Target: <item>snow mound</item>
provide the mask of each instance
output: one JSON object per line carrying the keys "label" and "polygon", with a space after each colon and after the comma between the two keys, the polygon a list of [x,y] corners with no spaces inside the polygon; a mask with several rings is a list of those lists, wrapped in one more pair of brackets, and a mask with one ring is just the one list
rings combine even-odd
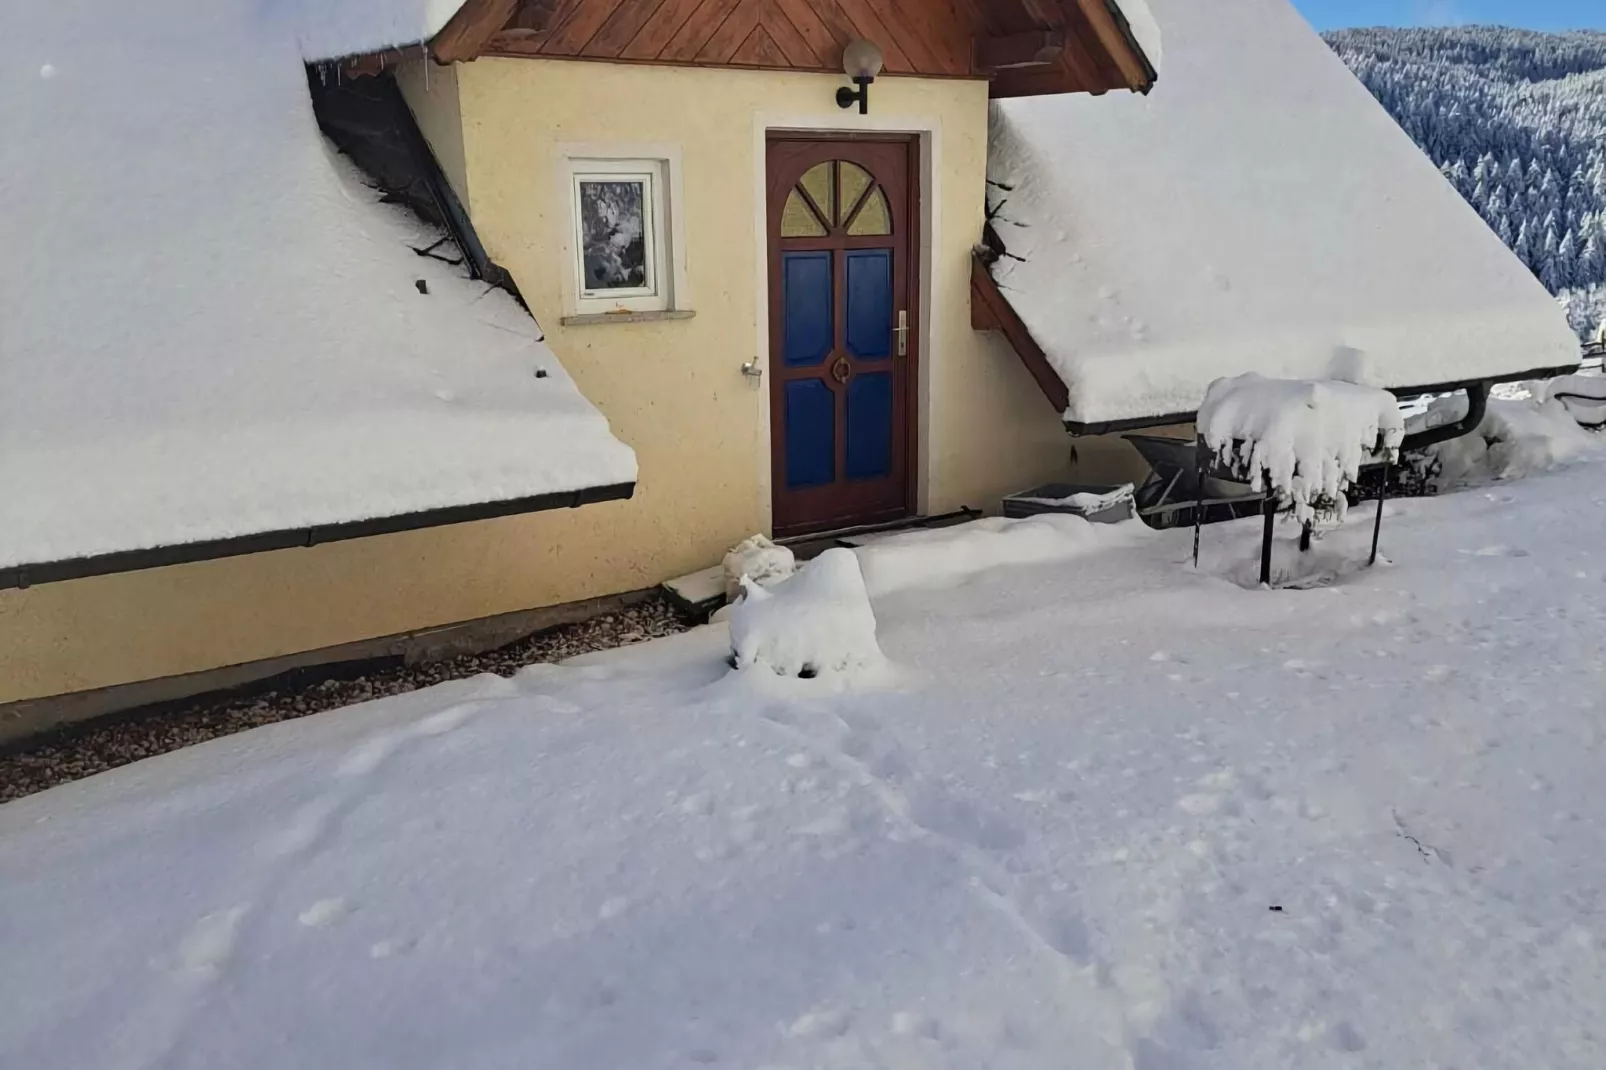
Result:
{"label": "snow mound", "polygon": [[743,589],[741,581],[745,578],[762,587],[772,587],[792,576],[797,568],[795,557],[791,549],[776,544],[762,534],[755,534],[732,548],[725,556],[722,563],[724,574],[727,601],[733,601]]}
{"label": "snow mound", "polygon": [[[1397,388],[1500,377],[1577,363],[1578,341],[1555,302],[1286,0],[1147,0],[1165,47],[1165,71],[1150,94],[1061,95],[995,101],[988,152],[995,229],[1011,254],[993,266],[994,275],[1071,393],[1065,418],[1085,424],[1193,413],[1213,380],[1250,371],[1286,378],[1336,378],[1355,351],[1365,354],[1381,386]],[[1123,7],[1142,41],[1138,9]]]}
{"label": "snow mound", "polygon": [[741,583],[745,596],[730,609],[729,624],[735,667],[740,670],[762,665],[778,675],[808,677],[851,674],[884,666],[885,660],[876,639],[876,622],[857,557],[848,549],[834,548],[826,551],[790,578],[769,589],[744,576]]}
{"label": "snow mound", "polygon": [[955,585],[989,570],[1009,566],[1040,565],[1072,559],[1103,547],[1127,542],[1148,530],[1136,524],[1112,525],[1094,524],[1079,516],[1047,513],[1019,519],[995,517],[940,529],[902,533],[860,547],[857,551],[868,589],[876,597],[907,589]]}
{"label": "snow mound", "polygon": [[[1580,427],[1564,402],[1552,398],[1544,400],[1490,400],[1485,418],[1473,433],[1436,445],[1432,454],[1439,468],[1437,479],[1442,489],[1485,479],[1509,480],[1562,467],[1601,451],[1601,441]],[[1429,410],[1428,417],[1441,410],[1438,423],[1454,422],[1466,414],[1464,396],[1438,400]]]}
{"label": "snow mound", "polygon": [[1578,374],[1560,377],[1550,382],[1544,393],[1545,398],[1561,404],[1580,426],[1594,428],[1606,425],[1606,376]]}
{"label": "snow mound", "polygon": [[[233,0],[109,4],[66,0],[16,6],[5,30],[15,62],[0,68],[0,168],[7,207],[0,217],[0,490],[0,567],[338,523],[627,483],[635,479],[634,457],[577,389],[518,303],[438,260],[414,254],[440,237],[363,185],[348,163],[328,150],[312,113],[296,14],[315,5]],[[352,16],[340,50],[385,44]],[[356,9],[346,3],[316,6],[335,20]]]}
{"label": "snow mound", "polygon": [[1309,521],[1317,508],[1333,508],[1341,519],[1346,504],[1343,489],[1357,478],[1361,465],[1382,455],[1392,458],[1403,440],[1405,423],[1395,397],[1383,389],[1335,380],[1281,380],[1250,373],[1212,383],[1198,414],[1199,434],[1221,462],[1248,475],[1255,490],[1270,489],[1292,504],[1298,521]]}

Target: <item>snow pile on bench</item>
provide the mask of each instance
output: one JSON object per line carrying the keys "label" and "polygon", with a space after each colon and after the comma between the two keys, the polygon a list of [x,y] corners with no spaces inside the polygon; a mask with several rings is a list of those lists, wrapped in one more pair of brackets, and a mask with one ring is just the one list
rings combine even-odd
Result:
{"label": "snow pile on bench", "polygon": [[779,675],[808,677],[851,674],[880,667],[886,662],[876,640],[876,622],[859,564],[853,552],[842,548],[829,549],[785,581],[769,589],[745,577],[741,582],[745,596],[730,609],[730,631],[735,667],[739,669],[761,666]]}
{"label": "snow pile on bench", "polygon": [[1318,509],[1331,509],[1342,519],[1346,502],[1343,490],[1356,479],[1363,462],[1394,458],[1404,436],[1404,421],[1395,396],[1379,388],[1334,380],[1281,380],[1250,373],[1212,383],[1198,412],[1198,432],[1219,462],[1233,471],[1247,476],[1255,490],[1269,490],[1293,506],[1297,520],[1309,521]]}
{"label": "snow pile on bench", "polygon": [[[1473,481],[1516,479],[1562,467],[1602,450],[1602,441],[1582,428],[1564,403],[1554,398],[1514,400],[1490,399],[1485,417],[1473,433],[1435,445],[1432,452],[1438,470],[1434,478],[1441,489]],[[1437,399],[1421,419],[1424,426],[1438,426],[1459,421],[1466,416],[1466,397],[1458,395]]]}
{"label": "snow pile on bench", "polygon": [[[631,483],[635,457],[579,392],[518,303],[439,260],[414,255],[441,237],[364,186],[344,160],[330,153],[312,114],[303,62],[308,44],[339,52],[403,42],[442,20],[451,5],[417,0],[335,4],[168,0],[123,4],[67,2],[13,4],[6,22],[9,62],[0,69],[0,171],[6,187],[0,283],[0,567],[339,523]],[[295,17],[315,10],[325,20],[311,25]]]}
{"label": "snow pile on bench", "polygon": [[1364,351],[1382,387],[1412,387],[1518,375],[1577,363],[1578,340],[1553,300],[1286,0],[1148,0],[1164,40],[1165,70],[1150,94],[1059,95],[994,102],[989,165],[995,229],[1010,253],[993,266],[995,279],[1070,391],[1067,420],[1092,423],[1193,413],[1213,380],[1251,370],[1286,378],[1341,378],[1350,352]]}

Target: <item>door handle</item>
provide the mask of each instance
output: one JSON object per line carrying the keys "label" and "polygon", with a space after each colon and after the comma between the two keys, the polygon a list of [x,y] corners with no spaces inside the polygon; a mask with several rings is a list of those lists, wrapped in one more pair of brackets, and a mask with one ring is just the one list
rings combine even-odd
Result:
{"label": "door handle", "polygon": [[897,318],[899,324],[893,329],[896,336],[896,355],[901,357],[907,355],[907,338],[909,330],[907,310],[899,310]]}

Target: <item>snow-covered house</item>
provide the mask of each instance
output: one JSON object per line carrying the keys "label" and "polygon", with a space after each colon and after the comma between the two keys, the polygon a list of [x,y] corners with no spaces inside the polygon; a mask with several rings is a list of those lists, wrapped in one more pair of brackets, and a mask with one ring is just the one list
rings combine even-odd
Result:
{"label": "snow-covered house", "polygon": [[[1001,494],[1131,460],[1098,431],[1188,420],[1215,375],[1365,373],[1399,389],[1524,376],[1577,361],[1576,347],[1550,301],[1283,0],[979,0],[964,4],[872,0],[374,0],[112,4],[75,0],[31,7],[10,29],[0,159],[8,201],[0,276],[0,725],[38,717],[34,698],[86,693],[54,708],[88,712],[217,682],[207,670],[397,650],[400,636],[476,620],[484,637],[550,618],[523,614],[643,588],[706,565],[748,533],[796,534],[996,504]],[[463,265],[430,256],[440,236],[376,197],[319,138],[302,62],[315,63],[314,93],[358,79],[389,88]]]}

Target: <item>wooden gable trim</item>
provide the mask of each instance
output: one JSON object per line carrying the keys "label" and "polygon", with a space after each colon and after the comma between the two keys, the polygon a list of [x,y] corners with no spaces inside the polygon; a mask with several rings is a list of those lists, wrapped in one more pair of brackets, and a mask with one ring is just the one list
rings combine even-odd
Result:
{"label": "wooden gable trim", "polygon": [[976,38],[974,49],[974,62],[977,69],[984,71],[996,71],[1026,67],[1049,66],[1058,62],[1065,49],[1066,42],[1063,30],[1033,30],[1004,36]]}
{"label": "wooden gable trim", "polygon": [[1136,41],[1123,14],[1117,22],[1118,7],[1112,14],[1113,3],[1108,0],[1077,0],[1077,5],[1091,26],[1103,49],[1103,53],[1114,62],[1129,88],[1136,90],[1151,86],[1156,76],[1156,72]]}
{"label": "wooden gable trim", "polygon": [[482,54],[492,39],[515,15],[520,7],[520,0],[468,0],[463,5],[432,40],[430,50],[437,60],[443,63],[471,60]]}
{"label": "wooden gable trim", "polygon": [[882,47],[887,75],[990,79],[993,97],[1073,92],[1101,93],[1122,87],[1147,92],[1155,77],[1113,0],[757,0],[467,0],[431,43],[430,52],[441,63],[470,61],[482,55],[561,58],[633,63],[770,69],[840,73],[840,54],[849,41],[863,36]]}
{"label": "wooden gable trim", "polygon": [[1009,343],[1057,413],[1063,414],[1069,406],[1069,390],[1025,325],[1002,292],[980,255],[973,253],[971,279],[971,322],[974,330],[998,330]]}

